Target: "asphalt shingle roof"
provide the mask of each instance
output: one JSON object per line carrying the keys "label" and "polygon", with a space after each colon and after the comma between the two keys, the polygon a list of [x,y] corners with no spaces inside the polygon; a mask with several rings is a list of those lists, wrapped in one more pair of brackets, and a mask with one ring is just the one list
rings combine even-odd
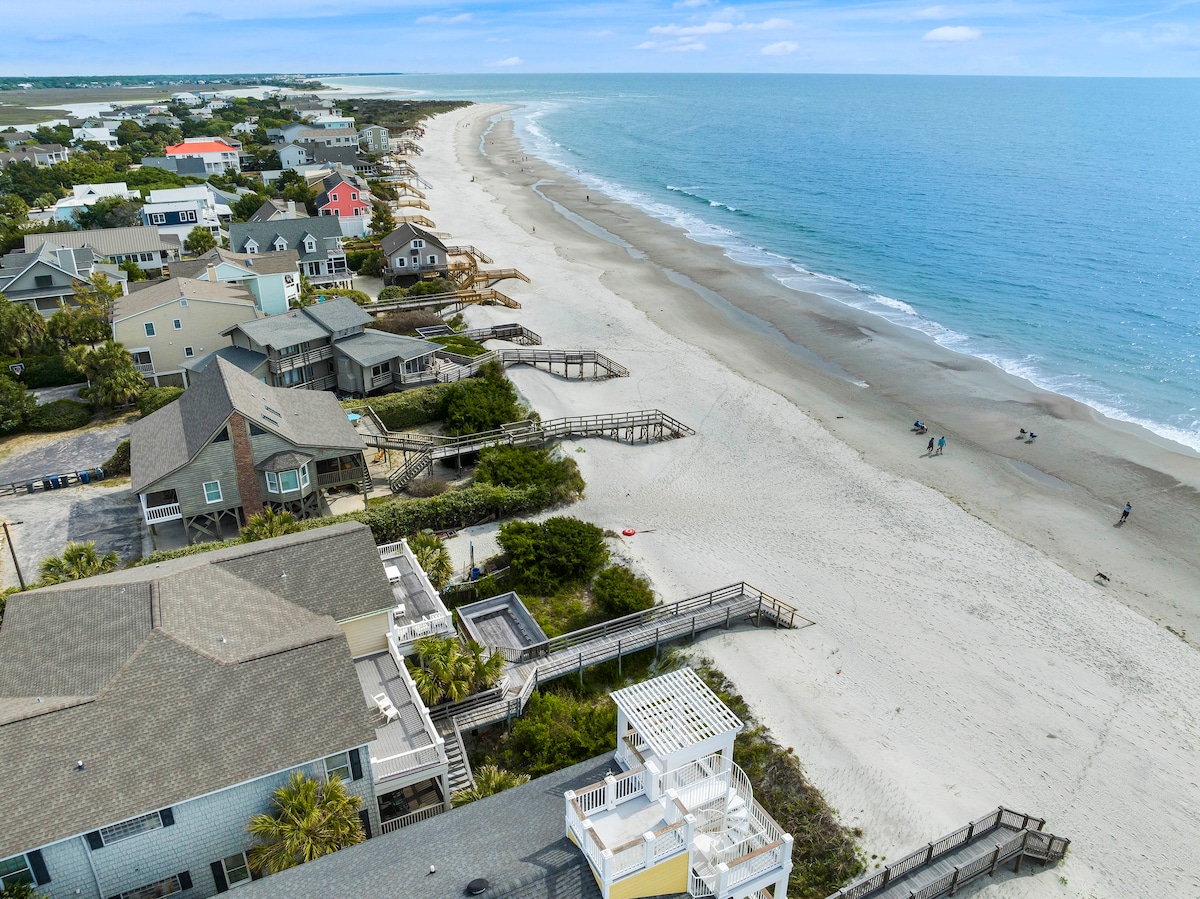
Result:
{"label": "asphalt shingle roof", "polygon": [[475,878],[486,878],[490,885],[483,899],[599,899],[601,893],[583,853],[564,835],[565,791],[597,783],[617,767],[611,756],[604,756],[562,770],[488,798],[249,884],[241,899],[309,899],[316,896],[353,896],[359,899],[461,899],[467,884]]}
{"label": "asphalt shingle roof", "polygon": [[387,607],[394,601],[368,528],[352,522],[18,594],[10,599],[0,637],[0,744],[5,754],[0,779],[0,857],[6,857],[368,742],[375,736],[344,634],[335,622]]}
{"label": "asphalt shingle roof", "polygon": [[337,350],[363,366],[373,366],[392,359],[407,360],[430,354],[442,348],[439,344],[415,338],[392,334],[368,328],[363,333],[339,340],[335,344]]}
{"label": "asphalt shingle roof", "polygon": [[363,442],[332,393],[269,387],[218,356],[192,378],[190,386],[179,399],[133,424],[131,431],[131,491],[139,493],[192,460],[226,422],[233,411],[238,411],[246,420],[279,436],[297,448],[362,450]]}
{"label": "asphalt shingle roof", "polygon": [[220,248],[215,248],[200,258],[178,261],[171,264],[171,274],[183,277],[195,278],[204,273],[209,264],[228,263],[247,270],[248,274],[298,274],[299,255],[293,250],[265,252],[254,254],[236,253]]}
{"label": "asphalt shingle roof", "polygon": [[444,242],[430,232],[410,223],[403,223],[381,240],[381,248],[383,255],[390,257],[399,249],[415,239],[421,239],[430,245],[446,250]]}
{"label": "asphalt shingle roof", "polygon": [[[283,237],[289,250],[296,250],[300,255],[300,261],[306,262],[325,259],[328,251],[341,248],[342,232],[335,216],[285,220],[276,220],[263,223],[231,223],[230,228],[230,245],[235,252],[244,253],[247,240],[252,239],[257,245],[260,252],[272,251],[277,236]],[[316,241],[315,253],[305,253],[303,243],[304,237],[310,234]]]}
{"label": "asphalt shingle roof", "polygon": [[363,326],[373,321],[373,317],[348,297],[336,296],[301,309],[305,314],[330,332],[345,330]]}
{"label": "asphalt shingle roof", "polygon": [[223,333],[227,334],[236,328],[242,331],[260,346],[279,349],[308,341],[325,339],[329,333],[306,315],[303,310],[293,310],[283,314],[271,316],[265,319],[245,322],[228,329]]}
{"label": "asphalt shingle roof", "polygon": [[114,321],[146,311],[157,306],[184,298],[191,300],[210,300],[247,306],[246,318],[253,318],[257,313],[254,297],[248,291],[230,284],[197,280],[191,278],[173,277],[166,281],[160,281],[127,295],[118,297],[113,302],[113,315]]}
{"label": "asphalt shingle roof", "polygon": [[226,346],[196,359],[184,360],[183,367],[188,370],[195,372],[203,371],[216,358],[221,358],[245,372],[252,372],[266,361],[267,357],[263,354],[241,347],[233,346]]}

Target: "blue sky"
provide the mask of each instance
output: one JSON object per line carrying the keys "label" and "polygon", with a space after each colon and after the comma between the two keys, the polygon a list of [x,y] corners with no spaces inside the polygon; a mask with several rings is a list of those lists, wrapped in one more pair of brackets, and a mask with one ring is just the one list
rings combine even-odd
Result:
{"label": "blue sky", "polygon": [[51,15],[35,4],[7,4],[0,75],[138,73],[387,71],[453,73],[498,72],[824,72],[1031,75],[1195,76],[1200,73],[1200,1],[1006,0],[961,3],[825,0],[731,4],[702,0],[544,0],[540,2],[389,2],[370,0],[58,0]]}

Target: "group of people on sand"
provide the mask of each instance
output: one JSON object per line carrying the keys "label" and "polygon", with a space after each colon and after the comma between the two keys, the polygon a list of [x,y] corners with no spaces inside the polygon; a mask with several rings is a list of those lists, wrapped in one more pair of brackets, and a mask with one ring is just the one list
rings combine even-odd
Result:
{"label": "group of people on sand", "polygon": [[[944,435],[936,439],[936,451],[935,448],[935,440],[931,435],[927,445],[928,455],[942,455],[947,441]],[[920,420],[916,420],[913,425],[915,432],[920,435],[928,433],[928,426]]]}

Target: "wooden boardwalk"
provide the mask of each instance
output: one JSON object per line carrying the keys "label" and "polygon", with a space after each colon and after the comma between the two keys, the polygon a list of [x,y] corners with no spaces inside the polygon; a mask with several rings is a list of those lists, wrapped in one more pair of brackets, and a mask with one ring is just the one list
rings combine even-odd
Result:
{"label": "wooden boardwalk", "polygon": [[1012,862],[1016,872],[1027,858],[1044,866],[1063,858],[1071,841],[1043,832],[1044,820],[1001,807],[991,813],[830,895],[829,899],[931,899],[951,894],[984,874],[991,876],[1003,865]]}
{"label": "wooden boardwalk", "polygon": [[453,715],[459,729],[465,731],[509,721],[522,713],[533,692],[540,684],[570,674],[581,675],[585,669],[603,662],[622,659],[631,653],[668,643],[719,627],[729,628],[734,624],[753,619],[756,625],[769,624],[775,627],[794,628],[812,626],[815,622],[799,614],[796,608],[742,581],[707,593],[670,603],[554,638],[520,650],[492,647],[507,658],[507,686],[503,695],[488,703],[471,707]]}

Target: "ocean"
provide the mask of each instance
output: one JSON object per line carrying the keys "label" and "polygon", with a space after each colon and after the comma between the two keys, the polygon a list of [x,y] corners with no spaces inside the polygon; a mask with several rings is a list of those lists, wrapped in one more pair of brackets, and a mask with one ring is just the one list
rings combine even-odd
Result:
{"label": "ocean", "polygon": [[515,103],[517,134],[529,150],[588,184],[686,230],[694,239],[721,246],[738,261],[765,267],[784,284],[823,295],[927,334],[948,348],[987,359],[1007,371],[1200,451],[1200,80],[763,75],[467,75],[461,76],[377,76],[335,80],[342,86],[392,87],[426,97]]}

